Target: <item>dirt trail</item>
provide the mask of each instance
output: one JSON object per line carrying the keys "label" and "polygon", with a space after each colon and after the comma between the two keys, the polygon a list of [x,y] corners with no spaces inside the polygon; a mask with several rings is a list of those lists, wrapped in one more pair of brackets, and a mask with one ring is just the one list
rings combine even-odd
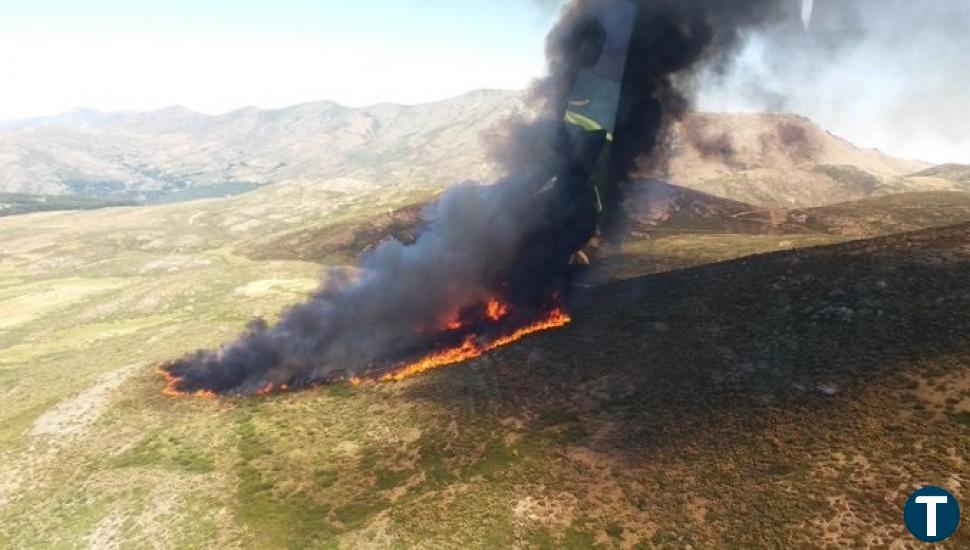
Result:
{"label": "dirt trail", "polygon": [[59,403],[54,407],[40,416],[34,423],[29,434],[35,437],[48,437],[57,440],[68,439],[79,435],[89,426],[96,421],[110,401],[113,392],[140,368],[145,365],[139,364],[131,364],[104,375],[92,386],[73,397]]}
{"label": "dirt trail", "polygon": [[43,477],[40,473],[56,461],[64,446],[78,437],[99,418],[111,401],[113,393],[129,378],[145,365],[137,362],[105,374],[92,386],[72,397],[60,402],[36,419],[29,432],[33,440],[24,453],[0,453],[0,508],[11,502],[35,481]]}

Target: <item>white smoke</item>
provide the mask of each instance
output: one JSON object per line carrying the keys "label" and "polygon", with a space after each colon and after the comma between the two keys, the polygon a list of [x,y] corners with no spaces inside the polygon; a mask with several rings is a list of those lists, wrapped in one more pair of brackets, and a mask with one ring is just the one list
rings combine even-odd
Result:
{"label": "white smoke", "polygon": [[826,128],[862,147],[875,147],[898,156],[935,162],[970,162],[970,69],[966,52],[970,51],[970,0],[935,0],[931,2],[914,2],[910,0],[802,0],[802,17],[809,25],[791,25],[748,33],[744,47],[726,71],[709,70],[696,89],[698,109],[713,111],[786,111],[805,115]]}

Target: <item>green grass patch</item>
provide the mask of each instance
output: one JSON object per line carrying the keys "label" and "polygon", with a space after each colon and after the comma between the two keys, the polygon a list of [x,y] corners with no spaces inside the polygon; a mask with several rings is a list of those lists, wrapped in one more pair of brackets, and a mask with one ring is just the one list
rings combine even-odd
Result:
{"label": "green grass patch", "polygon": [[110,466],[117,468],[142,467],[154,467],[177,470],[192,473],[201,474],[213,472],[216,468],[213,459],[201,452],[191,447],[189,443],[177,437],[156,433],[145,438],[134,447],[110,460]]}
{"label": "green grass patch", "polygon": [[333,486],[339,480],[339,474],[336,470],[324,469],[316,472],[314,476],[314,479],[318,488],[325,489]]}
{"label": "green grass patch", "polygon": [[358,499],[354,500],[349,503],[334,509],[334,514],[335,519],[343,524],[345,529],[352,530],[361,527],[374,515],[387,507],[387,502],[373,498],[367,495],[363,495]]}
{"label": "green grass patch", "polygon": [[379,469],[375,472],[376,478],[375,489],[381,491],[389,490],[401,485],[414,475],[414,471],[410,470],[405,470],[397,471],[386,469]]}
{"label": "green grass patch", "polygon": [[593,548],[596,546],[594,534],[577,527],[572,526],[566,530],[562,543],[560,547],[564,549],[573,550],[583,550]]}
{"label": "green grass patch", "polygon": [[268,469],[261,464],[263,458],[273,454],[269,441],[261,435],[257,428],[253,414],[247,411],[237,423],[240,460],[236,470],[238,485],[235,507],[236,516],[253,534],[256,546],[261,548],[278,547],[298,547],[317,546],[330,542],[337,534],[337,530],[328,518],[333,506],[308,498],[305,493],[279,494]]}

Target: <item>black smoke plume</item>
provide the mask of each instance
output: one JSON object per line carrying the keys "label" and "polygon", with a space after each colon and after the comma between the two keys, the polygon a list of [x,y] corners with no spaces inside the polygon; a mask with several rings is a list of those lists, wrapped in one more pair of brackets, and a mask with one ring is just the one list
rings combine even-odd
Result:
{"label": "black smoke plume", "polygon": [[[495,159],[508,175],[493,185],[462,183],[454,186],[424,213],[428,224],[409,247],[391,239],[364,257],[357,275],[329,277],[320,291],[307,302],[289,309],[275,327],[256,321],[242,337],[217,351],[203,350],[164,367],[176,391],[243,395],[268,387],[300,388],[361,375],[376,376],[405,360],[459,341],[464,335],[442,329],[451,321],[461,318],[474,334],[504,333],[508,328],[533,322],[568,297],[574,272],[569,259],[597,233],[597,216],[588,182],[598,158],[590,158],[584,139],[569,133],[561,121],[579,72],[601,59],[623,64],[623,58],[603,49],[610,34],[631,25],[617,14],[630,12],[630,3],[623,0],[576,0],[565,6],[560,20],[547,38],[548,75],[533,86],[534,118],[510,123],[492,145]],[[629,47],[609,167],[610,192],[604,198],[608,215],[620,199],[621,183],[643,163],[657,165],[663,162],[668,127],[688,106],[682,88],[695,66],[727,60],[743,29],[777,16],[782,0],[645,0],[634,3],[638,10]],[[485,320],[484,305],[493,296],[510,305],[511,313],[497,325]]]}

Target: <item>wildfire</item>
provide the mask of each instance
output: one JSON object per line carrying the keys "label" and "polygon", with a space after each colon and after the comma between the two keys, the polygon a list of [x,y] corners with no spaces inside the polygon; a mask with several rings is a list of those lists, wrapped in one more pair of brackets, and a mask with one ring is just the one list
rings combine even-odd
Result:
{"label": "wildfire", "polygon": [[[493,297],[487,300],[484,304],[484,318],[492,322],[498,322],[507,316],[510,310],[510,306],[497,298]],[[443,329],[451,332],[462,330],[468,326],[463,318],[459,317],[443,325]]]}
{"label": "wildfire", "polygon": [[174,376],[162,368],[161,367],[157,369],[166,382],[166,387],[161,391],[164,395],[172,397],[181,397],[190,395],[206,399],[214,399],[218,397],[214,392],[203,390],[198,391],[194,393],[184,392],[177,389],[177,385],[181,382],[182,379]]}
{"label": "wildfire", "polygon": [[507,335],[499,337],[489,342],[479,342],[475,335],[470,335],[457,347],[433,353],[413,363],[402,366],[392,372],[381,377],[381,381],[400,381],[433,369],[473,359],[500,347],[507,345],[531,334],[564,326],[571,322],[569,315],[560,308],[556,308],[547,317],[534,324],[520,328]]}
{"label": "wildfire", "polygon": [[[543,331],[562,327],[570,323],[571,319],[564,309],[557,307],[540,320],[532,324],[512,330],[507,334],[495,336],[488,339],[476,334],[470,334],[456,347],[434,352],[412,363],[401,364],[391,372],[377,378],[363,378],[355,376],[345,380],[354,386],[379,381],[383,382],[400,381],[436,368],[447,366],[473,359],[532,334]],[[171,374],[163,368],[157,368],[166,383],[163,394],[174,397],[194,396],[212,400],[218,397],[216,393],[205,390],[194,392],[187,392],[177,389],[183,379]],[[492,297],[485,304],[484,316],[490,321],[496,323],[506,317],[510,310],[508,305]],[[291,388],[286,384],[276,385],[270,382],[254,393],[263,396],[288,392]],[[460,319],[444,326],[449,331],[463,330],[466,326]]]}
{"label": "wildfire", "polygon": [[261,396],[267,396],[279,393],[285,393],[289,391],[289,385],[287,384],[276,385],[272,383],[268,383],[255,392],[256,395]]}
{"label": "wildfire", "polygon": [[508,306],[495,298],[491,298],[487,303],[486,308],[486,316],[493,321],[500,321],[508,312]]}

